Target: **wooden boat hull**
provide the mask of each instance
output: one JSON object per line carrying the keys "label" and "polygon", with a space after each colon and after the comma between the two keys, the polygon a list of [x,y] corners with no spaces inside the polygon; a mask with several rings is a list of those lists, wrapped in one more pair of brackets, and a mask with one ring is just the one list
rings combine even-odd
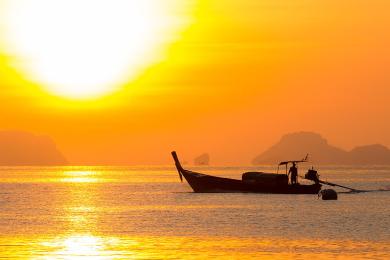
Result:
{"label": "wooden boat hull", "polygon": [[232,179],[213,176],[202,174],[185,170],[181,172],[181,173],[193,190],[194,192],[201,193],[232,193],[236,192],[253,193],[263,193],[286,194],[317,194],[321,189],[321,184],[306,185],[302,185],[298,184],[294,185],[268,185],[255,183],[245,182],[241,180]]}
{"label": "wooden boat hull", "polygon": [[250,182],[234,179],[213,176],[186,170],[182,168],[175,152],[171,152],[175,160],[176,167],[181,178],[184,177],[195,193],[234,193],[238,192],[243,193],[262,193],[285,194],[317,194],[321,189],[321,184],[303,185],[298,184],[294,185],[266,184],[262,183]]}

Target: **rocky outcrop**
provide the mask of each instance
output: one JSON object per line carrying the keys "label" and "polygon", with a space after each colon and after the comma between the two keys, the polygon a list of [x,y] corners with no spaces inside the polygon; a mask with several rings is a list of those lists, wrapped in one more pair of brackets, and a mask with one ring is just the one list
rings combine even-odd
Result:
{"label": "rocky outcrop", "polygon": [[53,140],[47,136],[38,136],[27,132],[7,131],[0,131],[0,165],[15,166],[32,166],[37,165],[41,166],[50,165],[64,165],[68,164],[67,160],[57,148]]}
{"label": "rocky outcrop", "polygon": [[210,161],[210,157],[208,153],[205,153],[199,156],[194,159],[194,164],[197,165],[209,165]]}
{"label": "rocky outcrop", "polygon": [[303,158],[306,154],[310,154],[310,161],[320,164],[390,164],[390,150],[386,147],[382,145],[368,145],[355,148],[351,151],[346,151],[340,148],[330,145],[326,139],[319,134],[310,132],[300,132],[296,133],[293,133],[283,136],[280,141],[252,160],[253,164],[274,164],[282,160],[294,160]]}
{"label": "rocky outcrop", "polygon": [[390,164],[390,150],[386,147],[382,145],[378,144],[374,144],[372,145],[360,146],[355,148],[349,152],[349,163],[354,164]]}

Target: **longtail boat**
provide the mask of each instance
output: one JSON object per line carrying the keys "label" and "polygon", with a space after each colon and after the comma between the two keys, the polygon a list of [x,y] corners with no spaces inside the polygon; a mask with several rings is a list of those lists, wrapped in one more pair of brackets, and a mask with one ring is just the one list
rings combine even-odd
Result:
{"label": "longtail boat", "polygon": [[296,161],[286,161],[279,163],[278,170],[280,166],[286,166],[286,174],[255,172],[247,172],[242,174],[242,180],[213,176],[188,170],[183,168],[176,153],[173,150],[172,154],[176,168],[179,174],[181,181],[186,180],[195,193],[233,193],[237,192],[246,193],[263,193],[286,194],[318,194],[322,186],[320,183],[317,172],[313,169],[309,169],[305,176],[305,178],[314,182],[314,184],[307,185],[297,183],[293,184],[289,183],[287,168],[290,163],[298,163],[307,161],[307,156],[305,159]]}

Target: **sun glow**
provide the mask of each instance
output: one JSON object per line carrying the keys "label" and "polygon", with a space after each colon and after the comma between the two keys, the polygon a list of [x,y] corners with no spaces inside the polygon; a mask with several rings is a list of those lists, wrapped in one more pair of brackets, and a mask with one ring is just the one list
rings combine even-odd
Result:
{"label": "sun glow", "polygon": [[164,47],[170,42],[176,39],[181,30],[189,21],[172,15],[171,8],[178,5],[187,6],[176,0],[82,0],[9,0],[4,8],[3,23],[5,27],[5,41],[6,51],[14,57],[13,63],[17,70],[22,72],[28,79],[42,86],[55,95],[71,98],[92,98],[101,96],[114,91],[123,84],[137,77],[145,67],[161,59]]}

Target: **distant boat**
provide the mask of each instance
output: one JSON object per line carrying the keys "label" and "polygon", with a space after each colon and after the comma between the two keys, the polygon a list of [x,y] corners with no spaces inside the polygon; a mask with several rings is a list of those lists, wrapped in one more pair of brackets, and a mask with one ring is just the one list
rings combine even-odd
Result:
{"label": "distant boat", "polygon": [[312,169],[305,175],[310,177],[306,179],[312,179],[315,183],[310,185],[294,184],[289,184],[288,180],[287,169],[288,164],[293,162],[297,163],[306,161],[306,159],[298,161],[289,161],[281,162],[278,166],[285,165],[286,167],[286,174],[254,172],[247,172],[242,175],[242,180],[219,177],[204,174],[187,170],[182,167],[178,158],[176,152],[172,152],[172,155],[181,180],[183,182],[183,176],[194,191],[198,193],[232,193],[236,192],[249,193],[263,193],[286,194],[318,194],[322,186],[318,181],[318,176],[316,171]]}

